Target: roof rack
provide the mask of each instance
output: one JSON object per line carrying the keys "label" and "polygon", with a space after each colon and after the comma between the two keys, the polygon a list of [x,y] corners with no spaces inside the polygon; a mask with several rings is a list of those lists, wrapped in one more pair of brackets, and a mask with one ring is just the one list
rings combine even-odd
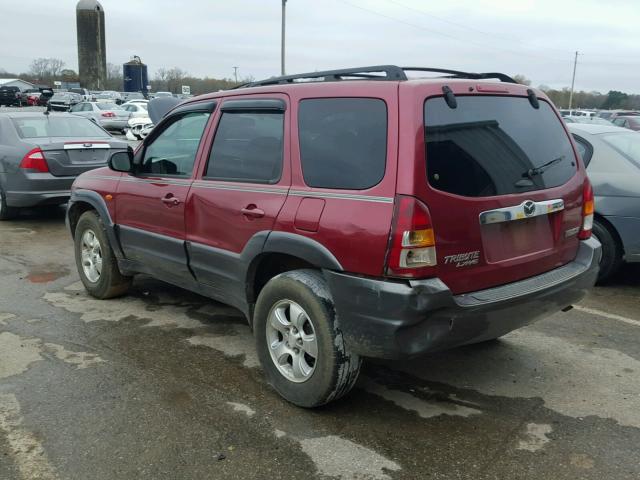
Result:
{"label": "roof rack", "polygon": [[234,89],[261,86],[300,83],[304,83],[308,81],[321,81],[328,82],[348,80],[400,81],[409,80],[405,72],[412,71],[439,73],[447,75],[441,78],[471,79],[475,80],[484,79],[497,79],[502,82],[517,83],[514,79],[505,74],[495,72],[485,73],[473,73],[444,69],[420,67],[401,67],[393,65],[379,65],[372,66],[313,72],[275,77],[263,80],[251,82],[234,87]]}

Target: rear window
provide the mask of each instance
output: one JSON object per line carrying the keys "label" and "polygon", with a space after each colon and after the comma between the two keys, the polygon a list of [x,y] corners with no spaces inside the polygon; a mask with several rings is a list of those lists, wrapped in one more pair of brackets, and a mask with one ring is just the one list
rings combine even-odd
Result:
{"label": "rear window", "polygon": [[93,138],[102,137],[110,137],[107,133],[88,119],[81,117],[58,117],[54,115],[45,116],[44,114],[38,117],[18,118],[12,118],[13,123],[20,138],[66,137],[89,137]]}
{"label": "rear window", "polygon": [[123,109],[119,106],[113,103],[96,103],[97,108],[101,110],[121,110]]}
{"label": "rear window", "polygon": [[429,99],[425,103],[426,160],[428,182],[433,188],[450,193],[470,197],[494,196],[526,192],[555,187],[565,183],[576,173],[575,155],[568,136],[559,120],[548,103],[540,101],[540,109],[534,109],[527,98],[483,96],[457,96],[457,109],[451,109],[442,97]]}
{"label": "rear window", "polygon": [[298,119],[301,161],[305,183],[311,187],[360,190],[370,188],[381,181],[385,171],[387,140],[387,111],[385,102],[379,99],[361,98],[328,98],[304,100],[300,102]]}
{"label": "rear window", "polygon": [[633,132],[627,133],[620,133],[604,134],[600,135],[601,139],[638,167],[640,168],[640,134]]}

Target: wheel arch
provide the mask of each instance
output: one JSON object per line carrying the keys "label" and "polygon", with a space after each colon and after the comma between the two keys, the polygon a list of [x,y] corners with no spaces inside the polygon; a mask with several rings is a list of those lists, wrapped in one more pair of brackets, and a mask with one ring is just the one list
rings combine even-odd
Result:
{"label": "wheel arch", "polygon": [[338,271],[343,271],[342,265],[326,247],[317,241],[301,235],[283,232],[271,232],[268,236],[260,253],[250,260],[246,272],[246,296],[252,316],[253,307],[261,290],[270,279],[281,273],[288,271],[307,268],[319,270],[326,269]]}
{"label": "wheel arch", "polygon": [[101,195],[94,191],[88,190],[76,190],[72,192],[68,205],[66,216],[66,223],[73,238],[78,221],[83,214],[88,211],[93,210],[99,215],[106,230],[108,239],[115,254],[118,259],[124,258],[115,230],[115,226],[105,202]]}

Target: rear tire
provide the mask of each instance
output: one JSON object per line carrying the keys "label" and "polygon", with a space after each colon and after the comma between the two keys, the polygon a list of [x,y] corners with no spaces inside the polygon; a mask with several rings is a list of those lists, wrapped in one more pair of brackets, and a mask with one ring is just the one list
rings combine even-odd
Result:
{"label": "rear tire", "polygon": [[6,200],[6,196],[3,190],[0,187],[0,221],[9,220],[15,217],[17,213],[17,209],[12,207],[8,207]]}
{"label": "rear tire", "polygon": [[296,270],[283,273],[271,279],[261,291],[257,300],[254,317],[254,333],[256,340],[257,352],[268,381],[283,398],[296,405],[307,408],[320,406],[342,397],[351,390],[359,375],[361,360],[358,355],[350,351],[340,330],[331,295],[325,280],[320,272],[313,270]]}
{"label": "rear tire", "polygon": [[598,277],[598,283],[603,283],[610,279],[619,269],[623,263],[622,254],[622,248],[617,238],[607,225],[595,218],[592,230],[593,236],[597,238],[602,245],[602,257],[600,263],[600,271]]}
{"label": "rear tire", "polygon": [[81,281],[89,294],[100,299],[111,298],[125,294],[132,283],[132,278],[121,274],[118,267],[116,258],[110,245],[104,224],[98,214],[94,211],[86,211],[80,218],[74,231],[74,245],[76,264]]}

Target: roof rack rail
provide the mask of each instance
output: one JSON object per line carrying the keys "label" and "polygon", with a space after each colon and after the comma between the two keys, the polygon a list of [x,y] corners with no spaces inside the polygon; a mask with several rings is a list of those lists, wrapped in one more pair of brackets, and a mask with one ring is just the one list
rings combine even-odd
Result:
{"label": "roof rack rail", "polygon": [[372,80],[379,81],[403,81],[408,79],[405,71],[432,72],[446,74],[444,78],[467,79],[497,79],[503,82],[512,83],[518,83],[508,75],[496,72],[484,73],[473,73],[444,69],[421,67],[401,67],[393,65],[378,65],[372,66],[313,72],[275,77],[243,84],[233,87],[233,89],[284,84],[302,83],[297,81],[320,81],[329,82],[350,79]]}
{"label": "roof rack rail", "polygon": [[479,73],[465,72],[454,70],[434,68],[416,67],[401,67],[403,71],[414,71],[440,73],[447,74],[449,79],[451,78],[479,80],[486,79],[496,79],[506,83],[519,83],[511,77],[505,74],[497,72]]}
{"label": "roof rack rail", "polygon": [[[322,81],[339,81],[346,77],[360,79],[390,81],[407,80],[407,77],[402,68],[392,65],[379,65],[363,67],[322,71],[274,77],[263,80],[250,82],[233,88],[241,88],[294,83],[295,80],[305,80],[322,79]],[[384,73],[384,75],[379,74]]]}

